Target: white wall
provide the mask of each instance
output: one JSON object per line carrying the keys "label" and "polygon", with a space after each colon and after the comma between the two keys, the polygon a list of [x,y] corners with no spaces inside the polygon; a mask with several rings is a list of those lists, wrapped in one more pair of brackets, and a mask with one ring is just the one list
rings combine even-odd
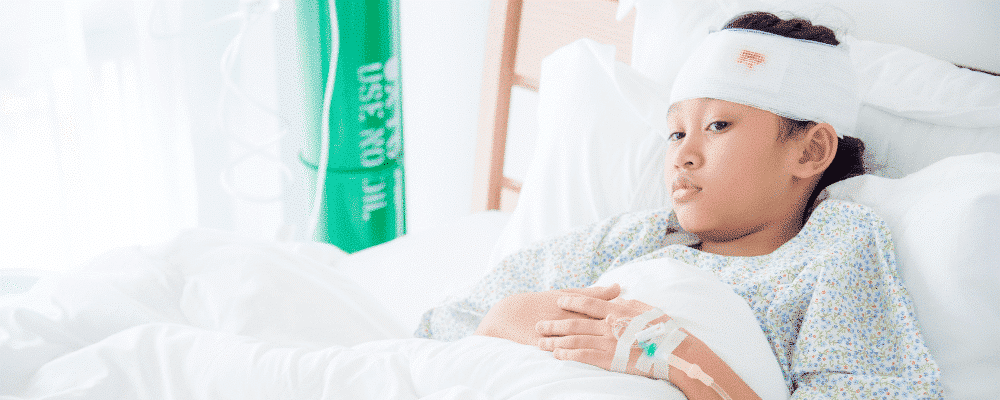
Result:
{"label": "white wall", "polygon": [[488,0],[400,0],[403,101],[408,232],[415,233],[454,220],[470,213],[475,142],[489,5]]}

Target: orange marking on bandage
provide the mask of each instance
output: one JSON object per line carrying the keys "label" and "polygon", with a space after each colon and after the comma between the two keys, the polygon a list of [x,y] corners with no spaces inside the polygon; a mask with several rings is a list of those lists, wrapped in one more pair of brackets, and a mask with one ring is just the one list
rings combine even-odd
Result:
{"label": "orange marking on bandage", "polygon": [[742,50],[736,62],[745,65],[750,69],[765,62],[765,55],[760,53],[747,50]]}

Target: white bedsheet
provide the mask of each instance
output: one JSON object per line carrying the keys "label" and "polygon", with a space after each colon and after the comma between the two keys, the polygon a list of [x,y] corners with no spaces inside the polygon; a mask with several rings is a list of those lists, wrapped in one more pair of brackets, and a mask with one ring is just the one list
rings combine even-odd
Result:
{"label": "white bedsheet", "polygon": [[42,277],[29,288],[9,288],[0,297],[0,399],[59,398],[215,399],[292,398],[352,399],[369,398],[427,399],[530,398],[679,398],[680,393],[666,382],[610,372],[579,363],[558,361],[539,349],[493,338],[473,337],[450,343],[424,339],[395,339],[403,329],[376,300],[336,270],[276,245],[242,241],[212,231],[192,231],[159,248],[129,248],[113,251],[76,270]]}

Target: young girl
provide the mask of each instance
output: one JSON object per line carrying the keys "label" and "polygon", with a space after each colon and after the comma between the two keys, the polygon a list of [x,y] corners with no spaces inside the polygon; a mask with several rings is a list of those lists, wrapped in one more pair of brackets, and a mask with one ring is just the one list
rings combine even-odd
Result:
{"label": "young girl", "polygon": [[586,287],[606,271],[630,262],[671,257],[715,274],[748,302],[768,340],[794,399],[827,396],[861,398],[942,398],[938,368],[921,338],[910,300],[897,272],[889,233],[883,221],[866,207],[841,201],[818,201],[818,194],[829,184],[863,173],[861,141],[844,135],[854,129],[858,104],[849,58],[831,30],[799,19],[783,20],[769,13],[753,13],[734,18],[722,31],[712,33],[686,63],[675,80],[668,117],[670,143],[665,166],[667,184],[672,194],[672,212],[654,211],[623,215],[511,255],[480,283],[472,297],[428,311],[417,336],[453,340],[473,333],[505,338],[553,352],[557,359],[580,361],[606,369],[669,380],[691,398],[759,398],[711,349],[660,311],[639,301],[618,299],[619,287]]}

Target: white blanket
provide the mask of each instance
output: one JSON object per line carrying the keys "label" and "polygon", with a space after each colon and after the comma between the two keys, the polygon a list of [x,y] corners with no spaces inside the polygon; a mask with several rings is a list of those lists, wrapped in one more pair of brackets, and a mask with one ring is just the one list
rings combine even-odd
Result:
{"label": "white blanket", "polygon": [[409,399],[662,398],[684,398],[667,382],[610,372],[584,364],[555,360],[549,352],[499,339],[474,336],[450,343],[424,339],[397,339],[406,333],[372,297],[334,269],[275,245],[239,241],[211,231],[191,231],[159,249],[129,248],[112,252],[73,272],[43,277],[24,293],[0,294],[0,399],[71,398],[211,399],[296,398],[339,399],[386,398]]}

